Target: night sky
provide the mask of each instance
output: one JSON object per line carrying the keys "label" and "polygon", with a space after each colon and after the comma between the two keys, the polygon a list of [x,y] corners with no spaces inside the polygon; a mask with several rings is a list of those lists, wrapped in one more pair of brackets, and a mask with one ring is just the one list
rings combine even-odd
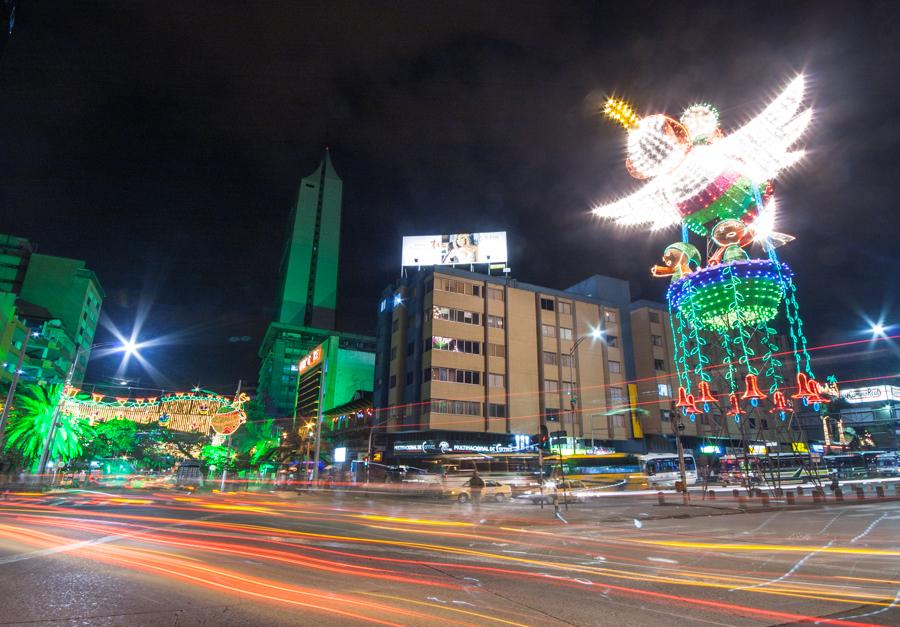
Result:
{"label": "night sky", "polygon": [[[803,142],[810,152],[805,162],[776,180],[782,230],[799,238],[779,252],[798,274],[799,299],[812,345],[865,338],[863,316],[898,323],[898,138],[900,134],[900,6],[896,2],[796,3],[407,2],[127,1],[20,1],[15,30],[0,63],[0,231],[30,238],[45,253],[85,259],[106,288],[105,315],[125,333],[145,314],[140,339],[169,338],[143,353],[164,377],[130,367],[127,374],[144,384],[231,390],[239,377],[256,385],[259,343],[274,310],[285,230],[301,177],[314,170],[326,143],[345,185],[338,329],[373,334],[379,292],[399,274],[401,236],[462,231],[508,230],[513,277],[561,289],[595,272],[629,279],[635,298],[662,299],[667,281],[650,279],[647,269],[679,234],[674,230],[650,236],[595,221],[588,213],[592,205],[638,187],[624,169],[624,132],[598,115],[599,104],[611,93],[629,98],[641,114],[665,111],[677,117],[685,106],[701,99],[718,105],[726,131],[742,124],[796,73],[806,72],[816,120]],[[100,382],[116,370],[117,358],[93,361],[87,379]]]}

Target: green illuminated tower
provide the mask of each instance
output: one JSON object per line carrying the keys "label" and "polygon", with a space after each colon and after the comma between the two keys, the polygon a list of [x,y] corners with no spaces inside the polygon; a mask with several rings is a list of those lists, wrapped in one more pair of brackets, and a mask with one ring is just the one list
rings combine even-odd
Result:
{"label": "green illuminated tower", "polygon": [[302,179],[291,221],[281,267],[282,286],[276,319],[270,324],[259,350],[261,365],[257,394],[265,403],[267,410],[281,416],[293,415],[296,401],[299,359],[334,333],[339,256],[342,186],[327,149],[315,171]]}
{"label": "green illuminated tower", "polygon": [[342,183],[334,169],[327,149],[315,172],[302,179],[292,219],[291,231],[282,262],[282,292],[278,321],[285,324],[331,330],[335,326],[341,211]]}

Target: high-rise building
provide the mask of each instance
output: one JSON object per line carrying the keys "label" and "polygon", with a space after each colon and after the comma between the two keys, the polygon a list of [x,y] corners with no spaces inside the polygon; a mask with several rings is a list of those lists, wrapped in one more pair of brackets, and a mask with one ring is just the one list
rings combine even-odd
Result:
{"label": "high-rise building", "polygon": [[66,334],[74,344],[77,357],[72,380],[75,385],[80,385],[83,379],[100,314],[100,310],[105,294],[95,274],[87,268],[84,261],[33,253],[30,259],[20,293],[21,299],[49,311],[51,319],[59,320]]}
{"label": "high-rise building", "polygon": [[436,450],[464,452],[510,449],[545,426],[551,434],[600,446],[613,442],[622,450],[642,448],[640,427],[629,400],[627,382],[633,375],[628,283],[597,275],[565,291],[448,268],[435,268],[412,273],[385,290],[379,309],[374,402],[384,436],[380,444],[389,458],[422,453],[431,445]]}
{"label": "high-rise building", "polygon": [[[291,416],[295,410],[298,379],[298,364],[301,358],[334,334],[339,259],[342,183],[333,166],[330,155],[327,149],[316,170],[301,180],[297,201],[291,216],[290,227],[281,266],[282,287],[278,307],[278,319],[270,324],[259,350],[261,361],[257,396],[263,400],[268,411],[281,416]],[[362,338],[371,344],[374,338]],[[352,342],[348,335],[344,342]]]}
{"label": "high-rise building", "polygon": [[285,248],[282,264],[282,292],[278,319],[279,323],[322,329],[334,329],[336,306],[341,214],[342,182],[335,171],[327,149],[316,170],[301,181],[297,202],[292,215],[290,236]]}

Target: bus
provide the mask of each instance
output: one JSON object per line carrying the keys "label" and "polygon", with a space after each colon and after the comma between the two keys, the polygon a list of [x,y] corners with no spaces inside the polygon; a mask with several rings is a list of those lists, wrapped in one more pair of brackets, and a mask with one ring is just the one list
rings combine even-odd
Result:
{"label": "bus", "polygon": [[[647,476],[647,482],[650,488],[674,488],[676,481],[681,481],[679,462],[677,454],[648,454],[639,456],[644,474]],[[688,486],[696,485],[698,477],[696,462],[691,453],[684,452],[685,479]]]}
{"label": "bus", "polygon": [[[563,479],[581,481],[590,486],[614,487],[621,489],[665,488],[675,487],[675,483],[681,480],[678,456],[673,453],[653,453],[640,455],[623,453],[612,453],[599,455],[564,455],[562,467],[558,455],[545,458],[544,477],[554,481]],[[685,452],[684,456],[686,481],[688,486],[697,484],[697,468],[693,454]]]}

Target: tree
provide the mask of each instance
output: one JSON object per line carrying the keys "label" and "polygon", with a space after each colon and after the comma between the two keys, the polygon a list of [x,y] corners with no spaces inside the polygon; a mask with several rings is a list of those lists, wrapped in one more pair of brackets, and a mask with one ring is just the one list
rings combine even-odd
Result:
{"label": "tree", "polygon": [[255,421],[250,419],[239,428],[232,438],[232,446],[241,457],[245,458],[249,466],[257,466],[261,461],[265,461],[272,452],[280,446],[280,430],[272,418]]}
{"label": "tree", "polygon": [[[63,388],[62,384],[53,384],[45,386],[30,384],[23,387],[21,392],[17,393],[15,405],[11,412],[6,434],[6,450],[17,450],[24,460],[31,465],[36,465],[41,456]],[[80,456],[83,451],[82,440],[93,438],[93,429],[87,421],[60,414],[50,451],[50,456],[63,462],[67,462]]]}
{"label": "tree", "polygon": [[125,456],[131,456],[137,446],[137,439],[138,425],[132,421],[122,418],[118,418],[95,425],[94,430],[94,437],[85,445],[85,456],[95,458],[103,458]]}

